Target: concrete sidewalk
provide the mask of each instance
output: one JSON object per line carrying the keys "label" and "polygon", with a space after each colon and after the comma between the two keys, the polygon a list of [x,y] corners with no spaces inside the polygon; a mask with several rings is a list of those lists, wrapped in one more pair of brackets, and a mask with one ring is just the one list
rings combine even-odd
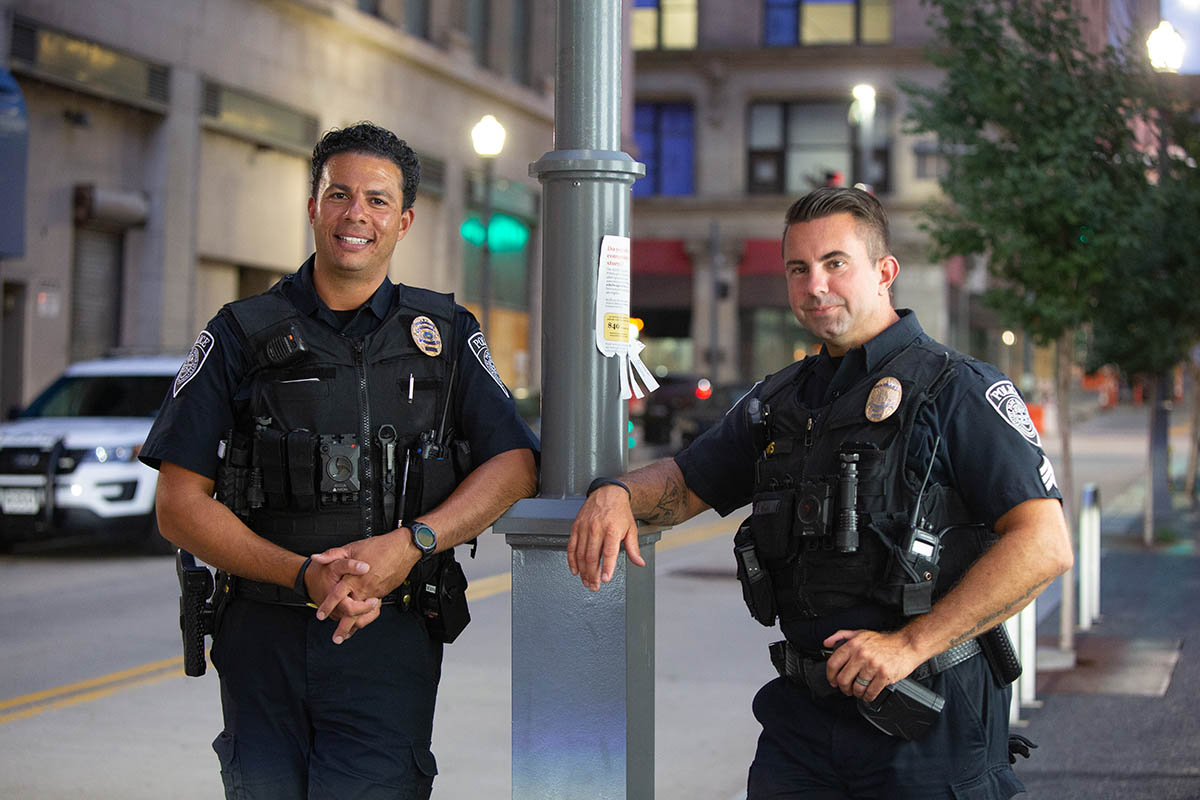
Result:
{"label": "concrete sidewalk", "polygon": [[[1028,787],[1028,797],[1061,800],[1101,800],[1105,798],[1160,800],[1200,798],[1200,717],[1195,710],[1200,700],[1200,612],[1200,563],[1196,545],[1200,519],[1193,512],[1179,511],[1175,541],[1148,548],[1141,544],[1141,513],[1115,514],[1102,521],[1101,620],[1089,631],[1076,634],[1076,665],[1067,671],[1038,673],[1038,698],[1042,707],[1022,710],[1028,727],[1016,730],[1039,744],[1029,761],[1017,764],[1018,774]],[[1038,628],[1042,645],[1057,644],[1057,615]]]}

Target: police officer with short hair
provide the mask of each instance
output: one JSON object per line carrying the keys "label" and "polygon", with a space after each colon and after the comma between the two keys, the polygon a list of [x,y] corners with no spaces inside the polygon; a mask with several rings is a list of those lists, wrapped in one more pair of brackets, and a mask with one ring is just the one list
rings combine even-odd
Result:
{"label": "police officer with short hair", "polygon": [[893,309],[889,290],[900,268],[889,248],[886,216],[876,198],[856,188],[822,187],[797,200],[786,213],[783,253],[790,305],[799,322],[824,343],[820,351],[762,380],[713,428],[678,455],[617,478],[597,478],[572,528],[568,551],[569,568],[593,591],[612,578],[622,542],[630,561],[641,566],[635,520],[675,525],[710,507],[725,515],[752,501],[752,512],[734,539],[739,578],[753,617],[767,626],[778,620],[786,640],[771,646],[771,659],[781,676],[762,687],[753,709],[763,728],[748,779],[748,798],[1006,798],[1024,790],[1010,767],[1008,712],[1015,666],[1001,623],[1026,605],[1072,563],[1070,540],[1050,463],[1015,386],[993,367],[953,351],[925,335],[911,310]]}
{"label": "police officer with short hair", "polygon": [[327,133],[314,150],[308,211],[316,254],[265,293],[226,305],[201,332],[161,409],[140,458],[160,471],[156,504],[163,536],[222,571],[215,600],[217,621],[211,656],[220,676],[225,728],[214,742],[228,798],[428,798],[437,768],[429,745],[443,647],[465,623],[462,591],[466,588],[451,548],[475,537],[516,500],[536,492],[536,439],[515,410],[473,316],[447,295],[393,283],[386,276],[393,250],[412,226],[420,166],[412,150],[392,133],[367,122]]}

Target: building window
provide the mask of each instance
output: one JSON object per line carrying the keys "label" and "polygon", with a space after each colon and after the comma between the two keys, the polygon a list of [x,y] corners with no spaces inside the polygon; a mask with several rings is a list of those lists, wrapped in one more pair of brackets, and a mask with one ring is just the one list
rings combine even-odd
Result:
{"label": "building window", "polygon": [[489,63],[489,53],[488,38],[490,27],[490,3],[486,0],[467,0],[466,7],[466,32],[472,43],[472,47],[475,63],[482,67],[487,67]]}
{"label": "building window", "polygon": [[877,194],[890,191],[890,143],[891,111],[889,102],[879,99],[870,119],[862,119],[854,102],[846,100],[795,103],[767,102],[751,104],[748,115],[748,169],[747,192],[753,194],[800,194],[820,185],[869,184]]}
{"label": "building window", "polygon": [[429,0],[405,0],[404,11],[404,29],[406,33],[418,38],[429,39],[430,34],[429,25]]}
{"label": "building window", "polygon": [[892,0],[764,0],[764,45],[769,46],[784,46],[838,44],[883,44],[892,41]]}
{"label": "building window", "polygon": [[530,34],[532,22],[530,0],[512,0],[512,30],[510,56],[510,75],[516,83],[527,86],[531,84],[531,72],[530,63],[531,51]]}
{"label": "building window", "polygon": [[634,197],[661,195],[676,196],[694,194],[693,158],[694,148],[694,112],[691,103],[636,103],[634,115],[635,139],[639,149],[639,158],[646,166],[646,176],[633,184]]}
{"label": "building window", "polygon": [[697,42],[697,0],[635,0],[631,24],[632,45],[634,50],[677,49],[695,49]]}
{"label": "building window", "polygon": [[915,169],[915,178],[923,180],[935,180],[947,175],[948,165],[946,158],[937,142],[924,140],[914,143]]}

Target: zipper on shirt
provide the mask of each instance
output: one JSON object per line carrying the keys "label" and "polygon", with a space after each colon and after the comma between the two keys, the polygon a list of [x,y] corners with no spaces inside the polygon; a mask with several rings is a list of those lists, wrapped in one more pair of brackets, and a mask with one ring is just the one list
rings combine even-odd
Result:
{"label": "zipper on shirt", "polygon": [[359,417],[360,421],[359,439],[360,449],[359,474],[360,478],[360,507],[362,516],[364,537],[370,537],[374,535],[373,492],[370,412],[368,400],[368,384],[365,366],[364,343],[362,339],[356,339],[354,343],[355,370],[358,376],[358,382],[360,413]]}
{"label": "zipper on shirt", "polygon": [[813,438],[814,418],[810,415],[807,420],[807,422],[804,439],[805,448],[811,447],[813,443]]}

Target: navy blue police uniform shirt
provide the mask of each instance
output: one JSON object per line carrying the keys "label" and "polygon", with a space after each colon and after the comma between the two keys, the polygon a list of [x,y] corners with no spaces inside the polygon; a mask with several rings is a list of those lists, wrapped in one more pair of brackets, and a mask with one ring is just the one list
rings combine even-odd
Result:
{"label": "navy blue police uniform shirt", "polygon": [[[1061,499],[1052,467],[1015,385],[991,364],[971,359],[956,363],[955,374],[931,405],[919,415],[906,456],[907,467],[922,477],[929,467],[938,433],[942,436],[930,473],[930,482],[953,487],[959,492],[973,518],[992,527],[999,518],[1023,501],[1039,498]],[[753,494],[754,466],[759,454],[754,450],[745,409],[750,400],[760,395],[763,385],[761,381],[726,413],[720,424],[709,429],[675,457],[687,485],[699,498],[724,516],[749,503]],[[929,341],[912,310],[899,309],[900,319],[860,348],[853,348],[840,358],[831,358],[824,349],[810,358],[794,391],[777,396],[775,403],[800,402],[810,408],[824,407],[872,373],[882,361],[918,339]],[[850,617],[839,627],[873,627],[867,618]],[[824,625],[811,633],[818,639],[824,638]]]}
{"label": "navy blue police uniform shirt", "polygon": [[[167,395],[139,456],[143,462],[157,470],[164,460],[215,480],[218,463],[217,445],[234,423],[235,395],[249,389],[243,385],[248,363],[240,341],[223,315],[218,314],[209,322],[193,350],[200,362],[191,372],[181,372]],[[479,324],[470,312],[458,305],[455,318],[455,337],[459,350],[452,408],[457,432],[470,443],[473,468],[503,452],[515,449],[539,450],[538,440],[517,412],[515,403],[496,370],[486,347],[471,348],[469,338],[481,334]],[[316,319],[350,337],[362,337],[370,333],[397,309],[402,288],[386,277],[370,299],[356,311],[334,312],[318,297],[312,282],[313,258],[309,258],[296,274],[284,278],[284,295],[300,313]]]}

